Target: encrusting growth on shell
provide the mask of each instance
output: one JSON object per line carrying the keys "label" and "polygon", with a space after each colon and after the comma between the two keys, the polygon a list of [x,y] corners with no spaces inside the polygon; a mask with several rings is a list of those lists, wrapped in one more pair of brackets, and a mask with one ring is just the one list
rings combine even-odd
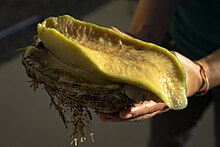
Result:
{"label": "encrusting growth on shell", "polygon": [[164,102],[171,109],[177,110],[185,108],[187,104],[186,91],[186,81],[184,69],[178,59],[171,53],[167,50],[154,44],[145,42],[126,36],[124,36],[110,29],[102,27],[89,23],[77,20],[67,15],[56,17],[49,17],[43,22],[38,24],[38,33],[35,37],[34,43],[23,50],[22,62],[25,68],[27,75],[32,79],[31,86],[35,91],[41,84],[51,98],[51,106],[54,106],[59,113],[66,127],[72,127],[71,144],[77,145],[78,141],[83,143],[88,135],[94,142],[94,135],[89,128],[92,117],[90,110],[106,113],[116,113],[123,109],[127,106],[146,101]]}
{"label": "encrusting growth on shell", "polygon": [[[67,128],[71,127],[72,131],[70,138],[73,145],[77,145],[77,141],[84,142],[87,135],[94,143],[94,135],[89,128],[92,117],[90,108],[103,112],[116,112],[120,110],[124,105],[129,105],[135,102],[131,99],[125,97],[128,97],[124,94],[121,86],[116,84],[110,83],[106,84],[102,84],[92,83],[85,80],[87,79],[74,79],[78,77],[72,77],[71,83],[65,81],[61,81],[57,80],[63,73],[63,69],[57,64],[63,64],[61,63],[50,64],[55,61],[50,56],[47,49],[43,45],[37,37],[36,43],[31,46],[27,47],[23,55],[22,62],[25,67],[28,76],[32,79],[30,82],[30,87],[37,91],[41,84],[50,97],[51,101],[50,106],[54,106],[58,112],[64,124]],[[45,63],[44,58],[46,58],[47,63]],[[66,72],[65,75],[69,75]],[[87,132],[88,135],[84,134]]]}
{"label": "encrusting growth on shell", "polygon": [[72,130],[71,137],[70,135],[71,140],[71,144],[77,145],[78,140],[80,140],[80,142],[84,142],[86,139],[84,132],[88,132],[91,138],[91,141],[94,142],[94,135],[90,130],[89,128],[90,122],[92,119],[91,113],[90,112],[87,107],[88,106],[84,106],[81,104],[79,104],[76,102],[74,100],[63,97],[63,95],[60,95],[56,92],[58,91],[55,87],[51,87],[45,83],[38,82],[36,79],[32,79],[30,88],[31,87],[36,91],[39,86],[39,84],[43,84],[45,89],[49,95],[51,99],[51,102],[50,107],[53,105],[59,113],[66,128],[69,126],[73,127]]}

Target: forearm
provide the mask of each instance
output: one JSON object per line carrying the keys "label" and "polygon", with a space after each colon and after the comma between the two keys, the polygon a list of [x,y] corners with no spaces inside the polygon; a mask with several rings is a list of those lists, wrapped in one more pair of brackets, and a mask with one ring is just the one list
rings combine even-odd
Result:
{"label": "forearm", "polygon": [[152,42],[158,44],[160,44],[164,38],[165,34],[166,34],[169,23],[176,10],[179,0],[139,0],[139,1],[134,17],[132,21],[132,25],[130,27],[129,32],[133,34],[139,38],[146,41]]}
{"label": "forearm", "polygon": [[209,82],[209,87],[212,88],[216,86],[220,85],[220,48],[218,49],[209,55],[199,60],[204,66],[205,69],[207,73],[207,75]]}

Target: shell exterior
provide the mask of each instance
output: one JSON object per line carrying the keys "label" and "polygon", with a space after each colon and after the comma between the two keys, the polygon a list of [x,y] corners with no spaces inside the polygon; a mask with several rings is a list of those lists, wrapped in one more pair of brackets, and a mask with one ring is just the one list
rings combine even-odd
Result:
{"label": "shell exterior", "polygon": [[51,99],[51,103],[58,111],[65,125],[73,127],[73,132],[71,136],[72,141],[75,142],[79,139],[85,141],[85,129],[92,134],[88,126],[92,118],[90,111],[92,109],[96,111],[107,113],[114,113],[119,111],[128,105],[141,102],[147,100],[161,101],[165,102],[170,109],[182,109],[186,107],[187,103],[187,99],[185,94],[186,88],[186,82],[185,73],[181,64],[175,56],[164,48],[129,37],[123,36],[107,28],[102,27],[89,23],[77,20],[69,16],[64,16],[47,18],[46,20],[38,25],[38,35],[32,45],[27,47],[22,57],[22,62],[26,70],[27,74],[32,80],[32,87],[38,88],[39,84],[43,85]]}
{"label": "shell exterior", "polygon": [[88,76],[88,75],[82,71],[76,68],[70,67],[59,60],[50,54],[48,48],[47,50],[39,39],[31,46],[28,46],[25,51],[22,58],[22,62],[26,70],[27,75],[33,80],[31,86],[36,90],[41,84],[49,95],[51,99],[51,104],[56,108],[60,115],[66,127],[71,127],[73,131],[71,135],[71,143],[77,144],[78,140],[85,141],[85,132],[89,132],[89,133],[93,141],[93,133],[89,130],[90,121],[93,119],[90,112],[92,108],[96,111],[107,113],[114,113],[119,111],[128,105],[140,102],[128,97],[135,94],[140,99],[147,95],[152,98],[155,98],[155,101],[160,101],[155,95],[150,92],[142,91],[140,88],[138,94],[136,94],[137,89],[130,90],[131,86],[125,84],[121,84],[109,82],[100,81],[96,83],[93,78],[84,78]]}
{"label": "shell exterior", "polygon": [[[135,101],[128,97],[125,93],[126,86],[122,84],[118,84],[109,82],[103,83],[95,83],[87,80],[82,77],[83,71],[82,72],[78,69],[74,69],[71,67],[69,67],[53,57],[49,54],[46,48],[38,48],[35,46],[28,46],[23,56],[22,62],[26,69],[28,76],[38,83],[43,84],[46,88],[46,90],[50,90],[50,94],[51,93],[60,99],[67,99],[67,102],[72,101],[71,103],[77,103],[94,109],[99,112],[110,113],[118,112],[127,105],[134,103]],[[73,72],[79,74],[75,77],[73,76],[77,74],[72,75]],[[69,68],[71,70],[65,70]]]}

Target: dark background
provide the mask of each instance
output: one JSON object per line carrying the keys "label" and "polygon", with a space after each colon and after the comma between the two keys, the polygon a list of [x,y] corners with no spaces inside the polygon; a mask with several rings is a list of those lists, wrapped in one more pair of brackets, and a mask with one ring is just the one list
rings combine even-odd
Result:
{"label": "dark background", "polygon": [[73,16],[79,19],[97,9],[104,4],[108,3],[111,0],[1,0],[0,5],[0,18],[1,22],[0,23],[0,64],[19,54],[15,49],[24,47],[28,45],[33,41],[33,37],[36,33],[36,24],[41,21],[45,18],[49,16],[56,16],[64,14],[68,14]]}

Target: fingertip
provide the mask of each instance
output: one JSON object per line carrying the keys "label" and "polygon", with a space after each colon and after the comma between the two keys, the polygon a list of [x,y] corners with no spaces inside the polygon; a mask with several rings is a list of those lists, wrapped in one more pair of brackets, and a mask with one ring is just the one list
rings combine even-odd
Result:
{"label": "fingertip", "polygon": [[123,110],[119,113],[119,117],[122,119],[127,119],[132,117],[133,115],[131,112],[131,108]]}
{"label": "fingertip", "polygon": [[132,118],[133,115],[130,113],[128,113],[119,117],[123,118],[121,119],[127,119]]}

